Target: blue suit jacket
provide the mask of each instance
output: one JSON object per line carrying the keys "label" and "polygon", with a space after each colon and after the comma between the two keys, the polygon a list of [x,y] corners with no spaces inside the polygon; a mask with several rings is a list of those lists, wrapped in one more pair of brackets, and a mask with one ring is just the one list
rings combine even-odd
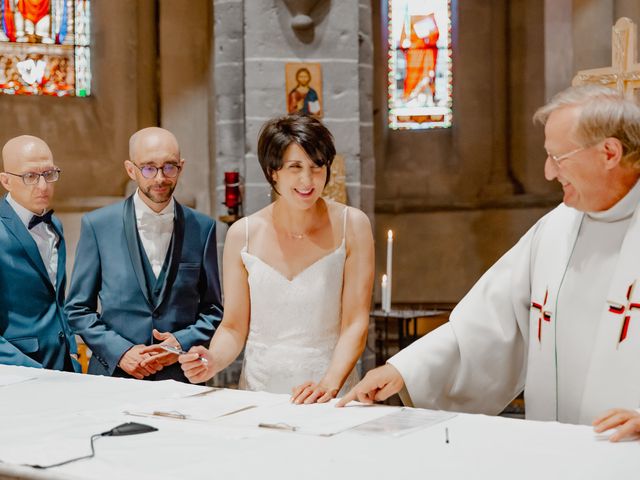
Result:
{"label": "blue suit jacket", "polygon": [[66,278],[65,271],[66,252],[61,223],[56,217],[52,217],[54,226],[60,238],[58,248],[57,289],[52,284],[35,242],[27,229],[6,199],[2,198],[0,204],[0,364],[6,364],[63,370],[80,370],[79,364],[70,358],[70,353],[77,353],[76,342],[68,326],[63,310]]}
{"label": "blue suit jacket", "polygon": [[[133,198],[129,197],[125,201],[93,211],[83,217],[70,288],[65,309],[72,329],[81,336],[93,352],[87,373],[129,377],[117,365],[124,353],[136,344],[150,345],[156,342],[151,334],[153,329],[173,333],[185,351],[196,345],[208,345],[222,317],[221,293],[218,273],[215,224],[212,219],[176,202],[174,231],[165,285],[155,306],[149,296],[139,246]],[[171,379],[187,381],[178,363],[157,372],[154,379]]]}

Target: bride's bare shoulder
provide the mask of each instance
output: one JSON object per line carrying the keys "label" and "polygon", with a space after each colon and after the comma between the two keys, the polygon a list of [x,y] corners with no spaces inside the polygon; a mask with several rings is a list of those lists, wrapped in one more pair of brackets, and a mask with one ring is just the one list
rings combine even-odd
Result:
{"label": "bride's bare shoulder", "polygon": [[355,229],[359,231],[364,229],[371,231],[371,224],[366,214],[358,208],[346,205],[329,199],[325,199],[330,218],[334,221],[338,221],[342,222],[345,214],[347,217],[347,229],[350,230]]}

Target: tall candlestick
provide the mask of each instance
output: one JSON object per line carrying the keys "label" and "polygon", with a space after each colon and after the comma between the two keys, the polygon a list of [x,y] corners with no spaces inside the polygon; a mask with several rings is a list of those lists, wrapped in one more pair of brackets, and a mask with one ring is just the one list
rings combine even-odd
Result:
{"label": "tall candlestick", "polygon": [[386,274],[382,274],[381,289],[381,307],[384,312],[388,312],[389,311],[388,302],[388,279]]}
{"label": "tall candlestick", "polygon": [[387,300],[389,311],[391,308],[391,303],[392,294],[391,296],[392,288],[392,266],[393,244],[393,231],[388,229],[387,246],[387,257],[386,272],[388,284],[387,290],[387,294],[388,300]]}

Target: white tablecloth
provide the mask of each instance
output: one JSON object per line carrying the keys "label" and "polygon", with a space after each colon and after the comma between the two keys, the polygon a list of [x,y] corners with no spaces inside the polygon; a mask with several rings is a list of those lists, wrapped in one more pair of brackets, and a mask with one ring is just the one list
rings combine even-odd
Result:
{"label": "white tablecloth", "polygon": [[[150,417],[140,418],[123,414],[124,410],[161,399],[190,395],[207,389],[175,382],[149,382],[101,377],[5,366],[0,367],[0,478],[165,479],[210,478],[239,479],[379,479],[469,479],[473,478],[508,479],[568,479],[637,478],[640,471],[640,442],[609,443],[604,436],[594,434],[590,427],[462,414],[436,425],[397,437],[359,433],[350,431],[326,437],[251,427],[248,422],[251,412],[247,411],[209,421],[194,421]],[[96,457],[49,470],[35,470],[18,464],[49,463],[89,453],[89,437],[131,420],[158,427],[158,432],[133,436],[99,438],[95,443]],[[270,399],[270,394],[245,392],[247,396],[255,395],[256,403]],[[16,376],[34,379],[15,383]],[[449,433],[450,443],[445,443],[445,427]]]}

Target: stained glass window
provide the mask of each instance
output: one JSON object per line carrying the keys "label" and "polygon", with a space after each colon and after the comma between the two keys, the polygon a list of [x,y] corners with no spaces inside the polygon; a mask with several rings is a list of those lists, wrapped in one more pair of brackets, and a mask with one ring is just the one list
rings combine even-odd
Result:
{"label": "stained glass window", "polygon": [[0,0],[0,93],[16,95],[89,96],[91,87],[90,54],[90,0]]}
{"label": "stained glass window", "polygon": [[388,0],[388,63],[388,95],[389,127],[395,129],[424,129],[450,127],[452,123],[452,65],[451,42],[451,0]]}

